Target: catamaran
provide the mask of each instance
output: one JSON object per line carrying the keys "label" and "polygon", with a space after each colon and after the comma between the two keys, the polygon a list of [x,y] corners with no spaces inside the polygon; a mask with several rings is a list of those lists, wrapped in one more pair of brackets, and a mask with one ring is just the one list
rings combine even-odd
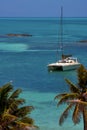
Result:
{"label": "catamaran", "polygon": [[[77,61],[79,60],[75,57],[72,57],[72,55],[64,55],[62,52],[61,60],[56,61],[58,62],[51,63],[47,65],[49,71],[61,71],[70,70],[77,69],[81,64]],[[62,50],[63,52],[63,39],[62,41],[63,38],[62,39],[63,33],[63,29],[62,25],[63,21],[62,22],[63,14],[63,9],[61,6],[61,23],[60,21],[61,25],[60,23],[61,27],[61,36],[60,40],[62,40],[60,41],[62,48],[61,46]]]}

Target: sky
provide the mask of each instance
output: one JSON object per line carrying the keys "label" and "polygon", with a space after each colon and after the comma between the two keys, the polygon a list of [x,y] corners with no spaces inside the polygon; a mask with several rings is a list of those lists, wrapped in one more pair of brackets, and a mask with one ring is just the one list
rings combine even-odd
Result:
{"label": "sky", "polygon": [[87,17],[87,0],[0,0],[0,17],[59,17],[60,15],[60,9],[62,5],[63,7],[63,11],[64,17]]}

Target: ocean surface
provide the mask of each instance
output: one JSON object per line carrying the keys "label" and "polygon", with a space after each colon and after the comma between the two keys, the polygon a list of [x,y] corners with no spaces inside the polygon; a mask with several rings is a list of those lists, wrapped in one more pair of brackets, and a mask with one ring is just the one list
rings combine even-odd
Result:
{"label": "ocean surface", "polygon": [[[57,101],[54,100],[54,98],[57,94],[70,91],[69,90],[69,88],[64,79],[65,78],[69,78],[72,82],[77,83],[77,75],[76,70],[61,72],[48,72],[47,65],[50,63],[57,61],[57,57],[58,59],[60,55],[60,52],[58,48],[59,47],[60,31],[60,23],[59,18],[0,18],[0,86],[1,86],[8,82],[12,81],[14,88],[14,90],[18,88],[22,88],[23,91],[21,95],[26,100],[26,104],[31,105],[35,107],[35,108],[34,112],[33,110],[30,116],[35,120],[35,124],[39,126],[40,130],[82,130],[83,128],[83,123],[82,119],[81,121],[78,125],[74,125],[72,121],[71,114],[71,112],[68,118],[63,125],[64,126],[59,126],[58,121],[60,115],[63,111],[65,106],[63,105],[58,108],[57,107]],[[87,66],[87,18],[64,18],[63,23],[63,39],[64,53],[71,54],[75,57],[78,57],[80,63],[81,62],[86,68]],[[6,35],[11,33],[16,34],[30,34],[33,36],[31,37],[11,37]]]}

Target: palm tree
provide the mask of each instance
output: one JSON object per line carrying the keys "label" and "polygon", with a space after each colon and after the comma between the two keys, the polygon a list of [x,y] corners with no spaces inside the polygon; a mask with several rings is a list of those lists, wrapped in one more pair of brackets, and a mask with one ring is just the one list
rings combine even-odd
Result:
{"label": "palm tree", "polygon": [[54,98],[59,100],[58,101],[57,106],[62,105],[60,104],[66,103],[67,106],[66,107],[64,111],[61,115],[59,121],[59,125],[62,125],[65,120],[68,116],[69,113],[71,109],[73,110],[72,113],[72,119],[74,124],[78,124],[80,122],[81,116],[82,114],[83,118],[84,126],[84,130],[87,130],[87,72],[86,68],[82,65],[78,68],[77,73],[78,81],[76,85],[70,81],[71,80],[65,79],[65,80],[67,83],[69,87],[70,91],[70,92],[63,93],[59,94]]}
{"label": "palm tree", "polygon": [[[23,105],[25,102],[25,100],[20,98],[19,99],[19,94],[23,91],[20,89],[16,89],[18,90],[13,91],[13,87],[11,83],[8,83],[4,85],[5,86],[0,87],[0,130],[30,130],[31,127],[32,129],[35,128],[35,129],[38,128],[34,125],[34,121],[33,119],[29,117],[29,115],[34,108],[32,107],[34,106],[25,106]],[[23,106],[21,106],[22,104]]]}

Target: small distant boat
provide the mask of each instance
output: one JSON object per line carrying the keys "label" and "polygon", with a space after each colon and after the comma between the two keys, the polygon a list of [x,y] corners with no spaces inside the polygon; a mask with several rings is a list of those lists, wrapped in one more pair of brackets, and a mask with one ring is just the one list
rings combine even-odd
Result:
{"label": "small distant boat", "polygon": [[[70,70],[74,70],[78,68],[81,64],[79,63],[77,58],[73,57],[71,56],[73,55],[64,55],[62,52],[61,60],[57,61],[58,62],[48,64],[47,66],[49,71],[61,71]],[[60,51],[63,51],[63,41],[62,42],[63,37],[62,39],[63,32],[62,21],[63,13],[63,9],[61,6],[61,39],[60,44],[61,42],[61,47],[60,47],[62,50]]]}

